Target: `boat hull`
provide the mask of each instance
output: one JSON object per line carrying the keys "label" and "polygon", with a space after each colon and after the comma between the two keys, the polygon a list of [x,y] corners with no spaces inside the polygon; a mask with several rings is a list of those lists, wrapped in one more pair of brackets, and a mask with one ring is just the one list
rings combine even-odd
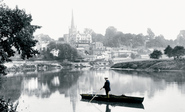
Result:
{"label": "boat hull", "polygon": [[94,99],[92,100],[100,101],[115,102],[120,102],[135,103],[142,103],[144,101],[144,97],[136,97],[121,95],[114,95],[110,94],[108,99],[106,95],[101,95],[97,94],[99,95],[91,94],[80,94],[82,97],[82,99],[87,99],[91,100],[94,96]]}

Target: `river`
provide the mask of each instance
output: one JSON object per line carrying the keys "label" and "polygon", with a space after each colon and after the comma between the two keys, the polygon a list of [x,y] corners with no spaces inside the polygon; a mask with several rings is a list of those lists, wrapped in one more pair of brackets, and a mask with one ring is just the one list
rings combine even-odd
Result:
{"label": "river", "polygon": [[[29,72],[9,74],[5,77],[1,78],[0,89],[1,92],[0,95],[5,97],[6,99],[10,98],[14,102],[19,102],[17,110],[19,112],[144,112],[181,112],[185,111],[184,100],[185,102],[185,74],[182,72],[147,72],[125,71],[119,71],[107,69],[101,68],[103,69],[76,69],[70,70],[64,69],[56,71],[46,71],[29,73]],[[108,77],[111,84],[111,90],[110,94],[114,94],[119,95],[124,94],[130,96],[135,96],[144,97],[144,101],[141,105],[127,104],[116,105],[116,104],[96,102],[89,103],[86,101],[82,101],[80,94],[83,93],[96,93],[105,94],[104,90],[99,91],[105,82],[104,77]]]}

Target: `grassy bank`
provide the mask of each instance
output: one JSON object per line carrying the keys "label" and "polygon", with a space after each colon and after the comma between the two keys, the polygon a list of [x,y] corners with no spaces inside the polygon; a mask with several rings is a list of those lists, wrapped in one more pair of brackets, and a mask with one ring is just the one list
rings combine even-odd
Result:
{"label": "grassy bank", "polygon": [[139,61],[125,62],[114,64],[115,65],[111,66],[111,69],[128,69],[126,70],[130,69],[135,70],[152,71],[162,71],[177,70],[185,70],[185,59],[181,59],[183,60],[151,60]]}

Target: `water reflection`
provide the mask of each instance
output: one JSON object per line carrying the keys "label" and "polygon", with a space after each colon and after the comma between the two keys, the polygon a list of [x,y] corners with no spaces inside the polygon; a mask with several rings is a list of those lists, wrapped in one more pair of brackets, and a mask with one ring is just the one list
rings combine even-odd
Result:
{"label": "water reflection", "polygon": [[0,83],[1,81],[0,86],[1,84],[0,88],[1,86],[0,91],[0,96],[2,96],[6,99],[10,99],[9,98],[13,101],[17,101],[15,100],[19,99],[20,96],[22,91],[21,83],[23,79],[22,77],[6,78],[8,77],[0,77],[1,80]]}
{"label": "water reflection", "polygon": [[166,87],[170,84],[174,84],[173,83],[178,85],[179,91],[181,91],[184,95],[185,93],[185,72],[181,71],[173,71],[157,72],[149,72],[133,71],[126,71],[114,70],[116,73],[124,75],[129,75],[135,77],[139,77],[146,78],[152,80],[149,83],[149,85],[151,85],[150,89],[153,89],[151,90],[146,90],[148,91],[152,94],[150,94],[151,98],[153,96],[152,93],[154,93],[159,90],[163,90],[167,88]]}
{"label": "water reflection", "polygon": [[106,106],[106,111],[104,112],[111,112],[111,108],[110,110],[109,105],[108,103]]}
{"label": "water reflection", "polygon": [[[118,102],[110,102],[100,101],[92,100],[91,103],[94,104],[102,105],[106,105],[106,109],[104,110],[108,111],[112,110],[108,107],[110,106],[115,107],[119,106],[120,107],[127,107],[131,108],[144,109],[144,105],[141,103],[132,103]],[[81,99],[82,102],[86,102],[89,103],[89,100],[83,99]]]}
{"label": "water reflection", "polygon": [[[37,100],[42,103],[47,102],[46,99],[48,99],[48,103],[51,102],[56,102],[56,105],[47,106],[45,110],[49,112],[49,108],[57,106],[57,105],[64,109],[70,108],[72,109],[68,111],[79,112],[86,112],[84,111],[79,111],[79,105],[83,105],[80,100],[81,100],[80,93],[97,93],[104,83],[104,77],[108,75],[111,85],[111,90],[110,94],[114,94],[118,95],[122,94],[134,96],[144,96],[149,98],[143,102],[150,102],[148,100],[156,97],[156,93],[163,91],[167,91],[170,86],[177,85],[177,91],[184,95],[185,95],[185,76],[183,72],[154,72],[150,73],[146,72],[126,71],[120,71],[104,69],[100,70],[92,69],[94,70],[63,70],[55,72],[43,72],[21,75],[14,75],[10,77],[5,77],[1,79],[0,88],[0,96],[4,96],[8,99],[10,96],[13,101],[21,100],[24,98],[29,101],[33,102],[38,102]],[[108,112],[115,110],[115,108],[110,108],[116,106],[116,108],[123,107],[140,108],[144,108],[143,104],[141,105],[132,105],[126,104],[118,105],[114,105],[110,103],[96,102],[91,102],[100,105],[100,108],[104,105],[103,111]],[[60,105],[63,100],[67,104],[63,105]],[[98,93],[101,94],[106,94],[103,90]],[[32,103],[30,108],[37,104]],[[41,110],[44,108],[40,105],[41,108],[37,107]],[[23,104],[20,104],[19,107],[22,108]],[[68,104],[72,106],[64,106]],[[55,110],[59,112],[61,110]],[[61,97],[63,94],[64,98]],[[61,98],[60,100],[55,99]],[[35,100],[33,101],[33,97]]]}
{"label": "water reflection", "polygon": [[56,76],[52,79],[52,84],[55,86],[59,86],[60,84],[59,78],[60,77]]}
{"label": "water reflection", "polygon": [[[73,91],[73,89],[71,90],[70,89],[74,87],[72,86],[76,84],[79,77],[82,73],[78,72],[65,71],[61,71],[59,72],[50,74],[44,75],[46,74],[38,75],[33,75],[25,77],[24,78],[23,82],[22,80],[22,85],[23,89],[22,93],[26,94],[30,96],[32,96],[36,95],[37,97],[41,97],[45,98],[46,97],[50,97],[51,94],[57,91],[58,91],[62,94],[65,94],[66,97],[70,96],[69,92],[68,91]],[[75,92],[71,92],[73,93]]]}

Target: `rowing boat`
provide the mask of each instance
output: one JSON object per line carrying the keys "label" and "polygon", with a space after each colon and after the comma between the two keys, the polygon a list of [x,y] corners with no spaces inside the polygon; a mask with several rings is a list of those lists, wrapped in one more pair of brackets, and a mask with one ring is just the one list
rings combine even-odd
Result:
{"label": "rowing boat", "polygon": [[93,97],[94,99],[93,100],[100,101],[115,102],[120,102],[135,103],[142,103],[144,101],[144,97],[137,97],[122,95],[114,95],[110,94],[108,99],[106,95],[96,94],[97,95],[93,94],[80,94],[82,98],[83,99],[87,99],[91,100]]}

